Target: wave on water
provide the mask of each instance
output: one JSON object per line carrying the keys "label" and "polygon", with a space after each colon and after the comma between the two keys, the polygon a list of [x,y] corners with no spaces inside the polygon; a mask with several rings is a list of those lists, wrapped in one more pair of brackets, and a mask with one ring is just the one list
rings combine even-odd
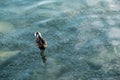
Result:
{"label": "wave on water", "polygon": [[[64,0],[59,0],[61,1],[55,0],[0,0],[0,63],[2,63],[0,67],[0,80],[58,80],[119,80],[120,66],[119,67],[120,57],[120,43],[119,45],[120,39],[120,35],[119,37],[120,29],[120,1],[118,0],[68,0],[70,1]],[[47,40],[48,46],[46,50],[45,49],[45,54],[47,58],[47,63],[43,64],[40,57],[39,50],[35,45],[34,38],[35,40],[34,33],[35,31],[40,31],[45,39]],[[13,52],[18,51],[20,52]]]}

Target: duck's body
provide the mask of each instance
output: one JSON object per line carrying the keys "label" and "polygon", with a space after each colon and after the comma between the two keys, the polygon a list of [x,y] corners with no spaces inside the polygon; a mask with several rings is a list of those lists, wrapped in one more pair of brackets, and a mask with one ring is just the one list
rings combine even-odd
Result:
{"label": "duck's body", "polygon": [[47,43],[43,38],[39,32],[34,33],[37,35],[35,35],[36,37],[36,41],[35,39],[36,45],[40,50],[46,49],[45,48],[47,47]]}

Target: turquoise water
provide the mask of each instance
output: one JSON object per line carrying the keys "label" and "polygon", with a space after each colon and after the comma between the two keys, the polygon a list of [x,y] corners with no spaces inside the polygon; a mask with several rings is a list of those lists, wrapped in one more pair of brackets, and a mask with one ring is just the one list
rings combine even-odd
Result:
{"label": "turquoise water", "polygon": [[[58,0],[4,0],[0,0],[0,80],[119,80],[120,78],[120,48],[119,44],[120,44],[120,5],[120,0]],[[43,64],[39,53],[39,49],[35,45],[34,40],[35,42],[34,32],[40,31],[46,40],[47,40],[48,46],[45,52],[47,59],[46,64]]]}

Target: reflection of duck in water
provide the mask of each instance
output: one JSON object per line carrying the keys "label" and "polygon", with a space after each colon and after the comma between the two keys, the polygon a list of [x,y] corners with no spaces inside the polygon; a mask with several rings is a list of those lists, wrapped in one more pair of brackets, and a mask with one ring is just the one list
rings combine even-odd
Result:
{"label": "reflection of duck in water", "polygon": [[46,56],[44,54],[45,48],[47,47],[47,43],[43,38],[40,32],[35,32],[35,34],[34,34],[36,38],[35,41],[37,47],[41,50],[40,54],[44,63],[46,62]]}

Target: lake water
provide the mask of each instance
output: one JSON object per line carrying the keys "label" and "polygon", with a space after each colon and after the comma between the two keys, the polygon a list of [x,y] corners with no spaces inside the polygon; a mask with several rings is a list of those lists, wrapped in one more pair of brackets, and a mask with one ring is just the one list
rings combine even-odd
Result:
{"label": "lake water", "polygon": [[[119,80],[120,78],[120,20],[120,0],[0,0],[0,80]],[[47,40],[48,46],[46,50],[45,49],[45,54],[47,58],[47,63],[43,64],[39,53],[40,53],[39,49],[35,46],[35,42],[34,32],[40,31],[45,39]]]}

